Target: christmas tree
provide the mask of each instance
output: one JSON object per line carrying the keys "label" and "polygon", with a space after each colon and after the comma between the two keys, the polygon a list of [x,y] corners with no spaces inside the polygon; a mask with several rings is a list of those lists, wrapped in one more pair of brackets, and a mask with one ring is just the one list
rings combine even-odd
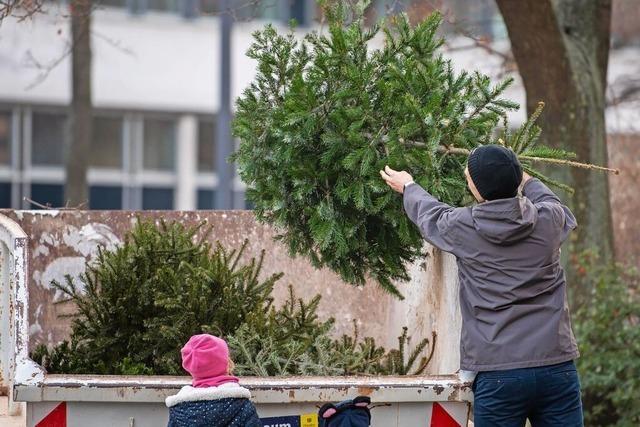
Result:
{"label": "christmas tree", "polygon": [[[404,15],[395,16],[378,25],[366,28],[362,18],[366,2],[350,3],[339,1],[324,4],[328,27],[326,33],[313,32],[300,41],[292,33],[280,34],[271,25],[256,33],[247,55],[257,62],[258,75],[238,99],[233,129],[241,144],[234,156],[241,177],[248,186],[247,195],[254,205],[257,218],[275,226],[291,254],[305,256],[317,267],[329,267],[351,284],[362,285],[369,276],[391,293],[402,296],[392,282],[408,280],[406,265],[421,255],[422,237],[403,213],[401,199],[384,184],[377,173],[386,165],[411,173],[417,182],[442,201],[457,206],[471,202],[463,172],[468,152],[481,144],[501,143],[514,150],[528,173],[549,183],[569,189],[549,179],[532,167],[539,161],[591,167],[572,161],[573,153],[536,145],[540,130],[534,123],[543,106],[515,132],[510,132],[506,113],[519,108],[518,104],[501,97],[511,80],[505,80],[493,85],[490,78],[477,72],[456,73],[439,52],[443,40],[436,35],[441,19],[436,13],[414,27]],[[373,42],[383,36],[380,48]]]}
{"label": "christmas tree", "polygon": [[219,244],[212,245],[202,225],[186,227],[177,222],[156,224],[143,221],[136,224],[121,246],[111,251],[100,250],[96,260],[87,262],[86,271],[79,278],[67,277],[64,283],[53,282],[52,286],[67,297],[60,303],[73,302],[76,306],[70,339],[50,348],[40,344],[30,356],[50,373],[100,374],[158,374],[180,375],[185,373],[181,366],[180,349],[193,334],[210,333],[226,338],[239,375],[293,375],[405,374],[422,372],[433,354],[436,337],[422,339],[410,351],[406,327],[398,340],[398,348],[389,350],[379,347],[371,337],[347,336],[335,339],[334,318],[320,319],[316,311],[322,297],[317,295],[308,301],[296,297],[291,285],[288,298],[281,307],[273,303],[272,291],[282,273],[260,278],[264,251],[260,258],[243,263],[241,259],[246,243],[237,250],[229,251]]}

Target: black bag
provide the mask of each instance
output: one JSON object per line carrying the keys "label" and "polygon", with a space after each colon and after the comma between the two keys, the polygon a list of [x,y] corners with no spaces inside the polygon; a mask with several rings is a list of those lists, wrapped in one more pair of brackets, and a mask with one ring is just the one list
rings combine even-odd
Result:
{"label": "black bag", "polygon": [[319,411],[319,427],[369,427],[371,420],[370,410],[369,406],[371,402],[370,398],[366,396],[359,396],[351,400],[347,400],[336,404],[328,403],[322,406]]}

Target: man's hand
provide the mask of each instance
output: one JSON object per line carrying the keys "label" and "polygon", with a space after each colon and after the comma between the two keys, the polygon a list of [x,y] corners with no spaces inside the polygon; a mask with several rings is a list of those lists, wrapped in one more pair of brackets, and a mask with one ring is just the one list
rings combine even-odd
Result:
{"label": "man's hand", "polygon": [[523,185],[532,178],[526,171],[523,171],[522,184]]}
{"label": "man's hand", "polygon": [[392,169],[388,166],[385,166],[385,171],[381,170],[380,173],[381,176],[390,187],[395,191],[399,193],[403,193],[404,189],[404,185],[410,182],[414,182],[412,176],[408,173],[404,171],[396,171]]}

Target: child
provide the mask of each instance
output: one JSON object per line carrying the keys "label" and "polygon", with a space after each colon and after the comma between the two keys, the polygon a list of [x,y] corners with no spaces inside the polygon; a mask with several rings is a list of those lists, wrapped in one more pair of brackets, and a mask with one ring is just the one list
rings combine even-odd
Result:
{"label": "child", "polygon": [[166,404],[170,411],[168,427],[259,427],[260,423],[255,407],[249,400],[251,396],[250,391],[238,384],[238,378],[231,376],[232,363],[229,357],[229,350],[225,341],[217,337],[207,334],[193,335],[181,350],[183,368],[190,373],[193,379],[192,386],[184,386],[177,395],[169,396],[166,400]]}
{"label": "child", "polygon": [[[424,238],[433,245],[456,256],[459,275],[462,320],[461,343],[461,369],[477,372],[474,383],[474,422],[476,427],[495,426],[524,426],[527,418],[536,426],[583,426],[579,381],[573,360],[580,355],[571,328],[566,295],[565,275],[560,263],[560,246],[576,226],[574,215],[542,182],[523,173],[514,151],[498,145],[485,145],[470,152],[465,173],[469,188],[479,203],[472,207],[455,208],[440,202],[414,182],[407,172],[395,171],[388,167],[380,173],[390,187],[403,195],[404,209],[410,220],[418,226]],[[517,195],[522,183],[522,197]]]}

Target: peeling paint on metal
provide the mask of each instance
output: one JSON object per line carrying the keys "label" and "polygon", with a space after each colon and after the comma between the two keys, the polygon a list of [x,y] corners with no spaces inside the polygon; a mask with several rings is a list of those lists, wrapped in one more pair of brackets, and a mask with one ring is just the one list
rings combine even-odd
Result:
{"label": "peeling paint on metal", "polygon": [[109,227],[103,224],[94,223],[90,223],[83,226],[79,229],[73,226],[67,226],[63,239],[64,243],[68,246],[74,249],[85,257],[92,257],[97,251],[98,246],[103,246],[108,250],[112,250],[121,243],[120,239],[115,235]]}
{"label": "peeling paint on metal", "polygon": [[57,217],[60,213],[62,211],[54,209],[49,209],[51,210],[28,210],[16,211],[16,214],[20,220],[22,220],[24,215],[43,216]]}
{"label": "peeling paint on metal", "polygon": [[358,390],[358,395],[366,396],[370,396],[373,393],[374,389],[370,387],[360,387],[356,390]]}
{"label": "peeling paint on metal", "polygon": [[[65,283],[65,276],[68,275],[75,279],[83,273],[85,272],[85,265],[86,261],[85,257],[76,256],[72,257],[63,257],[55,259],[49,264],[39,278],[39,285],[44,288],[50,289],[53,293],[52,302],[54,303],[59,301],[64,298],[64,294],[59,290],[52,287],[51,283],[54,281],[61,283]],[[78,289],[82,290],[82,282],[76,281]]]}
{"label": "peeling paint on metal", "polygon": [[49,255],[49,249],[47,246],[43,245],[39,245],[33,252],[32,256],[35,257],[42,255],[46,256]]}
{"label": "peeling paint on metal", "polygon": [[34,316],[35,320],[29,327],[29,334],[30,336],[35,333],[41,332],[42,328],[39,322],[40,316],[42,312],[43,306],[42,304],[38,304]]}

